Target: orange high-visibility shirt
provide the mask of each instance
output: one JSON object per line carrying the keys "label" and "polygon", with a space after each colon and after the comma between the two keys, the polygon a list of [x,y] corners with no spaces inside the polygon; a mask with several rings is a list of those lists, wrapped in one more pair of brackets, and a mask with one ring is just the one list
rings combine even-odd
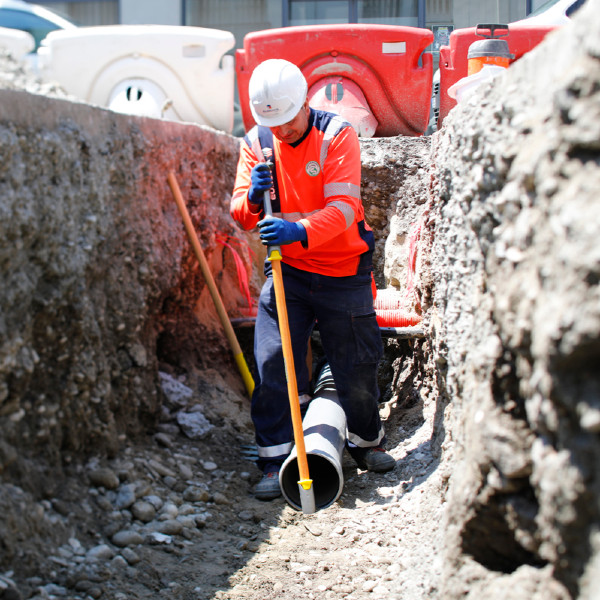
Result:
{"label": "orange high-visibility shirt", "polygon": [[[293,144],[281,142],[271,135],[274,163],[277,198],[273,203],[273,215],[293,222],[300,221],[307,230],[307,243],[298,242],[281,246],[282,259],[285,263],[303,270],[330,276],[347,276],[356,274],[361,255],[373,251],[373,233],[365,221],[360,194],[361,173],[360,148],[357,135],[351,125],[332,113],[311,109],[307,133],[300,141]],[[247,198],[251,184],[250,173],[255,164],[264,161],[258,139],[260,130],[269,129],[256,127],[250,131],[241,144],[237,173],[231,203],[231,216],[245,229],[252,229],[264,215],[261,206],[252,205]]]}

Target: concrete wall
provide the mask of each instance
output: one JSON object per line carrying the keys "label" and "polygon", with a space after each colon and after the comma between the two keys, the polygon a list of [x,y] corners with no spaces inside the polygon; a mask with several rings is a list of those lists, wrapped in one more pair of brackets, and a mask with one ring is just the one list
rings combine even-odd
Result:
{"label": "concrete wall", "polygon": [[[496,22],[505,23],[514,21],[525,17],[526,4],[525,0],[456,0],[440,3],[439,0],[427,7],[426,15],[428,24],[433,23],[454,24],[455,28],[472,26],[480,22]],[[120,0],[119,7],[121,24],[160,24],[179,25],[183,23],[182,2],[169,0],[149,0],[143,3],[133,0]],[[244,21],[246,29],[232,13],[228,18],[226,9],[233,10],[231,7],[223,6],[219,14],[202,15],[192,7],[192,20],[201,18],[201,22],[192,24],[231,30],[236,35],[237,47],[241,47],[244,33],[257,29],[256,23],[248,29],[247,23],[253,21],[252,16]],[[280,0],[270,0],[267,6],[271,15],[275,17],[275,25],[273,20],[263,23],[263,27],[272,27],[281,26],[281,15]],[[543,0],[538,0],[533,5],[534,10]]]}
{"label": "concrete wall", "polygon": [[180,25],[183,23],[182,7],[182,1],[164,0],[144,0],[144,2],[139,2],[139,0],[120,0],[119,4],[120,18],[120,24],[147,24]]}
{"label": "concrete wall", "polygon": [[471,27],[479,23],[509,23],[526,17],[526,4],[524,0],[483,0],[476,2],[472,0],[454,0],[453,7],[453,19],[455,28]]}

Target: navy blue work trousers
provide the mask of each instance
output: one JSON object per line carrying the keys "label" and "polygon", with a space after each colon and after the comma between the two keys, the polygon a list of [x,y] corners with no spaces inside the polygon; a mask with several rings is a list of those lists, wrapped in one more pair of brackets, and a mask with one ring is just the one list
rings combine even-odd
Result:
{"label": "navy blue work trousers", "polygon": [[[377,383],[377,368],[383,352],[381,336],[374,311],[370,272],[347,277],[332,277],[303,271],[282,263],[283,280],[299,395],[310,394],[309,374],[306,360],[309,338],[317,321],[323,347],[347,421],[347,439],[353,446],[366,447],[379,445],[384,436],[378,408],[379,391]],[[251,406],[251,415],[255,427],[259,458],[258,464],[261,469],[283,462],[293,447],[293,432],[272,275],[267,267],[267,279],[261,291],[256,322],[254,349],[256,365],[255,386]]]}

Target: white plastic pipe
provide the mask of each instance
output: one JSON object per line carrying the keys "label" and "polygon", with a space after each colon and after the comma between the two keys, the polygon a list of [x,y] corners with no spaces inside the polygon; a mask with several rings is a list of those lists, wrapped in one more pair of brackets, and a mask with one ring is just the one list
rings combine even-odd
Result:
{"label": "white plastic pipe", "polygon": [[[325,365],[318,378],[314,395],[303,421],[304,440],[309,471],[312,481],[316,509],[326,508],[338,499],[343,489],[342,457],[346,439],[346,416],[340,405],[329,365]],[[302,506],[298,483],[299,473],[295,446],[280,469],[279,480],[283,496],[290,505],[296,509],[301,510]]]}

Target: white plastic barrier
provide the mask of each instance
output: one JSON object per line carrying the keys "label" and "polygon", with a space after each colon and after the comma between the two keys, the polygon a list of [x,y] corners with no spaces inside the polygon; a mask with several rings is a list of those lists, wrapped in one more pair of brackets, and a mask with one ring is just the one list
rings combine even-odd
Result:
{"label": "white plastic barrier", "polygon": [[228,132],[232,132],[234,108],[234,70],[233,57],[224,53],[233,48],[235,41],[233,34],[225,31],[196,27],[148,25],[118,25],[114,26],[84,27],[75,30],[51,32],[43,41],[38,51],[41,76],[46,80],[57,82],[70,94],[92,104],[110,108],[119,112],[204,124]]}
{"label": "white plastic barrier", "polygon": [[35,46],[35,42],[33,36],[26,32],[10,28],[0,27],[0,48],[6,50],[15,58],[22,58],[33,50]]}

